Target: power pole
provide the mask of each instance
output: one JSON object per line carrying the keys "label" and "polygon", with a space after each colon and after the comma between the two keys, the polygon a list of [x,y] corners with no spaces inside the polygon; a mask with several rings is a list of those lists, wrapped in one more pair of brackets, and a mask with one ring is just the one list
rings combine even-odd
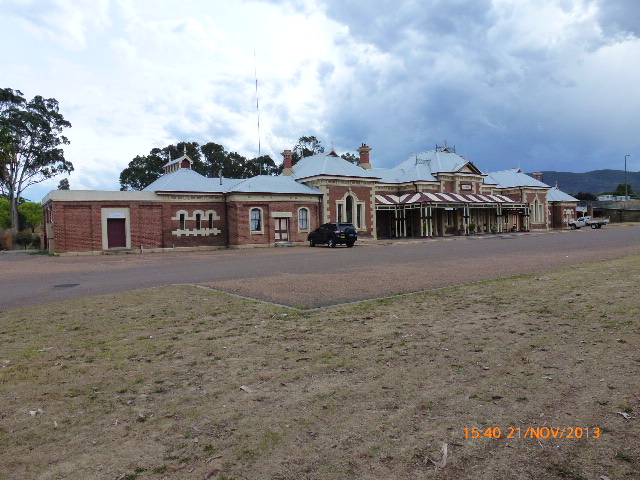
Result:
{"label": "power pole", "polygon": [[627,172],[627,157],[631,156],[628,154],[626,155],[625,156],[625,201],[627,200],[628,192]]}

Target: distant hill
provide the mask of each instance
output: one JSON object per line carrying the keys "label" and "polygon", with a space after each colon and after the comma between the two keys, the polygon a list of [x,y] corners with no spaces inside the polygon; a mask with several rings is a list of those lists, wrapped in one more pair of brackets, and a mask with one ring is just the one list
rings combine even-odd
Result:
{"label": "distant hill", "polygon": [[[555,186],[557,181],[558,188],[567,193],[576,194],[580,192],[596,194],[615,190],[618,185],[624,183],[625,174],[623,170],[618,170],[604,169],[581,173],[549,171],[543,171],[543,182],[551,186]],[[640,192],[640,172],[627,172],[628,183],[632,186],[634,192]],[[533,172],[527,174],[533,177]]]}

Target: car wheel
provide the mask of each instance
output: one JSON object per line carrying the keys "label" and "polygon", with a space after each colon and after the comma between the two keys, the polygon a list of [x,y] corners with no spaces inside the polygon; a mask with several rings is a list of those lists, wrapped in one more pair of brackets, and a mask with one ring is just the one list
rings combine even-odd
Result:
{"label": "car wheel", "polygon": [[597,229],[598,228],[598,224],[591,224],[591,228],[593,229]]}
{"label": "car wheel", "polygon": [[572,224],[570,226],[571,230],[575,230],[576,229],[576,225]]}
{"label": "car wheel", "polygon": [[331,238],[329,238],[327,242],[327,247],[331,248],[335,248],[336,244],[335,245],[335,240]]}
{"label": "car wheel", "polygon": [[347,241],[346,245],[349,249],[350,248],[354,246],[354,243],[352,242],[348,242]]}
{"label": "car wheel", "polygon": [[315,247],[316,245],[316,243],[314,239],[312,237],[309,241],[310,248],[311,247]]}

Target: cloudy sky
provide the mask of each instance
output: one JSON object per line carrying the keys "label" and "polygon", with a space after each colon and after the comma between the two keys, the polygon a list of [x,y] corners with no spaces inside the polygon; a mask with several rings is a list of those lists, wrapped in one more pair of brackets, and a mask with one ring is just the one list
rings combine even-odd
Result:
{"label": "cloudy sky", "polygon": [[[640,170],[640,2],[623,0],[423,0],[406,1],[346,0],[252,1],[227,0],[0,0],[0,86],[21,90],[29,98],[39,95],[58,99],[63,116],[74,126],[66,132],[71,142],[64,154],[76,167],[69,179],[73,189],[119,189],[118,175],[134,157],[179,141],[215,142],[251,158],[259,154],[254,70],[258,75],[262,150],[280,163],[280,151],[293,147],[300,135],[314,135],[340,153],[354,151],[363,141],[373,147],[372,164],[388,167],[446,141],[485,172],[519,166],[526,171],[553,170],[580,172],[604,168],[624,169],[624,154],[630,154],[628,170]],[[26,197],[37,201],[58,184],[60,177],[25,191]]]}

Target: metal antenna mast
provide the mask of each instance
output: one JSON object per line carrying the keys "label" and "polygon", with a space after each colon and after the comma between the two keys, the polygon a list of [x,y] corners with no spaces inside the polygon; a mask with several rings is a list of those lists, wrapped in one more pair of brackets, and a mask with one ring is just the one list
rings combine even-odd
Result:
{"label": "metal antenna mast", "polygon": [[259,166],[260,166],[259,170],[259,174],[262,175],[262,170],[261,149],[260,126],[260,115],[259,106],[258,87],[257,70],[256,59],[256,53],[254,47],[254,73],[255,79],[256,101],[257,119],[258,141],[258,152]]}

